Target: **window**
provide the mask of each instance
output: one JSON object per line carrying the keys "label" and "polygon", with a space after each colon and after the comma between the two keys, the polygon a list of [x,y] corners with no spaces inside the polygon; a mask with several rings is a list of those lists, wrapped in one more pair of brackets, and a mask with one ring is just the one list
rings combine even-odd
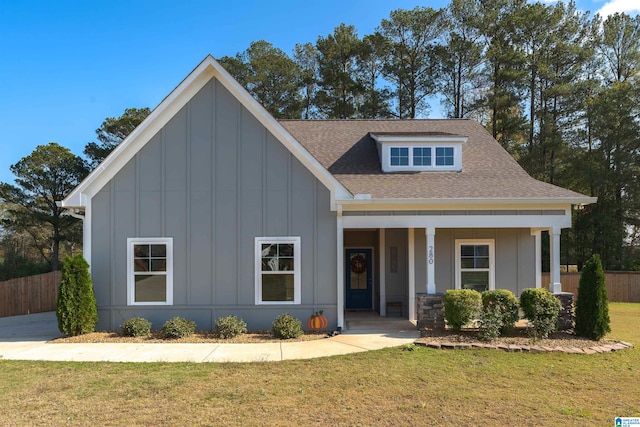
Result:
{"label": "window", "polygon": [[453,146],[421,145],[409,145],[405,146],[386,146],[382,152],[382,164],[384,172],[437,171],[457,171],[461,170],[461,149]]}
{"label": "window", "polygon": [[128,262],[127,266],[128,272],[128,279],[127,283],[128,291],[127,301],[129,305],[171,305],[173,301],[173,282],[173,263],[172,238],[129,238],[127,242],[128,246],[127,252]]}
{"label": "window", "polygon": [[462,172],[462,158],[463,144],[467,142],[468,137],[449,133],[427,132],[379,132],[369,134],[375,142],[382,169],[384,173],[403,172],[421,172],[426,171],[449,172]]}
{"label": "window", "polygon": [[409,149],[406,147],[392,147],[390,150],[390,160],[392,166],[405,166],[409,165]]}
{"label": "window", "polygon": [[301,299],[300,292],[300,237],[276,237],[274,238],[256,238],[255,242],[256,246],[256,304],[300,304]]}
{"label": "window", "polygon": [[413,147],[413,166],[431,166],[431,147]]}
{"label": "window", "polygon": [[454,166],[454,151],[452,147],[436,147],[436,153],[435,158],[436,162],[436,166]]}
{"label": "window", "polygon": [[495,289],[495,281],[494,240],[456,240],[456,289],[473,289],[480,292]]}

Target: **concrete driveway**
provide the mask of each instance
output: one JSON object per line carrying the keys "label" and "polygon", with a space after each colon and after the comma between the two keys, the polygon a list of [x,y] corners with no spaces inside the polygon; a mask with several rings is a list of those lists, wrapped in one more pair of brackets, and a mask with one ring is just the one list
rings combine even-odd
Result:
{"label": "concrete driveway", "polygon": [[62,336],[58,329],[57,320],[55,312],[39,313],[26,315],[0,318],[0,343],[7,342],[17,342],[48,341]]}

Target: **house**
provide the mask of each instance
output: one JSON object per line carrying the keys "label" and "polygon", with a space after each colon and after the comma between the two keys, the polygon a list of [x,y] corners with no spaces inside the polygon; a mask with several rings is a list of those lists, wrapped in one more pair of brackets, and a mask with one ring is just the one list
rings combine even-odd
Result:
{"label": "house", "polygon": [[60,204],[84,219],[84,255],[91,267],[101,329],[116,329],[127,319],[139,315],[152,321],[155,328],[176,314],[196,321],[200,328],[211,328],[219,316],[234,314],[243,318],[251,329],[269,328],[275,316],[287,312],[303,320],[317,310],[324,310],[331,328],[343,327],[345,310],[373,310],[386,317],[388,308],[407,319],[416,319],[415,298],[420,293],[432,294],[455,288],[491,289],[504,287],[518,294],[526,287],[541,287],[541,231],[550,231],[552,289],[560,292],[560,230],[571,225],[571,207],[592,203],[595,199],[532,179],[478,123],[470,120],[368,120],[276,121],[210,55]]}

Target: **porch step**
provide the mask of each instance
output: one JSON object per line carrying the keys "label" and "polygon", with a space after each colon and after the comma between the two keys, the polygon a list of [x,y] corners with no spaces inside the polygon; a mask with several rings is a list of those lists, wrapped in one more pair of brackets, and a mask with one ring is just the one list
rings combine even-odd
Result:
{"label": "porch step", "polygon": [[345,319],[346,332],[361,331],[395,331],[399,332],[410,331],[417,331],[417,325],[405,319],[390,319],[380,318],[378,319],[353,319],[355,320]]}

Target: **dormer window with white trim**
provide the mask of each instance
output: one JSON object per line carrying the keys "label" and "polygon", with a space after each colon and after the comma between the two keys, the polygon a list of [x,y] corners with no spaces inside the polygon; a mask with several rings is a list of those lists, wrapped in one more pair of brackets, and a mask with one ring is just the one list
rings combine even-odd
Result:
{"label": "dormer window with white trim", "polygon": [[390,162],[392,166],[409,166],[409,151],[408,147],[390,147]]}
{"label": "dormer window with white trim", "polygon": [[371,133],[372,137],[376,142],[383,172],[454,171],[458,172],[462,170],[462,144],[467,141],[467,137],[441,133],[434,134],[416,133]]}
{"label": "dormer window with white trim", "polygon": [[454,147],[435,147],[436,154],[435,158],[436,166],[454,166]]}

